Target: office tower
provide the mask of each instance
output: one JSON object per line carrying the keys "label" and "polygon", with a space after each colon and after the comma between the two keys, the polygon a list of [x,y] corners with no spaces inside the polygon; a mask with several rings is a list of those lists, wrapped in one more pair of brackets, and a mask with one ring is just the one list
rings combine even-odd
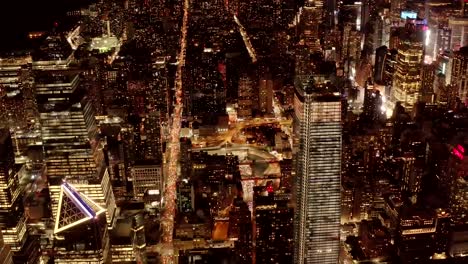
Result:
{"label": "office tower", "polygon": [[377,47],[375,54],[375,62],[374,73],[373,78],[376,83],[381,84],[383,83],[386,58],[388,52],[388,48],[386,46],[382,46],[378,48]]}
{"label": "office tower", "polygon": [[374,49],[376,49],[381,46],[389,46],[389,42],[391,27],[390,13],[389,9],[383,9],[383,10],[379,12],[379,15],[376,22],[376,29],[374,33]]}
{"label": "office tower", "polygon": [[160,112],[154,110],[147,114],[143,121],[144,131],[144,137],[145,147],[144,149],[145,159],[154,161],[154,163],[159,164],[162,162],[162,146],[161,123],[161,119]]}
{"label": "office tower", "polygon": [[135,254],[135,256],[137,263],[147,263],[146,246],[145,230],[144,228],[145,220],[143,215],[141,214],[137,214],[132,220],[132,226],[131,230],[132,242]]}
{"label": "office tower", "polygon": [[391,94],[391,101],[394,106],[397,102],[401,102],[404,107],[410,110],[418,100],[421,95],[421,67],[423,60],[423,48],[422,35],[417,32],[413,32],[412,30],[408,30],[405,35],[401,36],[400,43],[397,48],[398,52],[396,61],[394,79]]}
{"label": "office tower", "polygon": [[418,263],[428,263],[431,257],[434,253],[436,249],[436,243],[435,243],[437,224],[437,218],[434,212],[411,207],[407,208],[403,206],[399,216],[397,231],[395,239],[395,243],[399,259],[398,263],[412,263],[416,260],[421,261]]}
{"label": "office tower", "polygon": [[0,231],[0,264],[13,264],[12,255],[10,248],[8,245],[5,245],[2,235]]}
{"label": "office tower", "polygon": [[456,92],[463,103],[468,103],[468,46],[466,46],[455,52],[454,53],[452,61],[451,74],[451,84]]}
{"label": "office tower", "polygon": [[451,42],[450,44],[451,38],[451,29],[446,26],[442,26],[437,29],[436,35],[437,33],[437,39],[436,46],[434,54],[434,58],[437,58],[436,54],[437,55],[442,54],[446,51],[449,51],[451,48]]}
{"label": "office tower", "polygon": [[43,145],[51,194],[53,212],[55,215],[58,198],[59,189],[63,179],[75,183],[77,188],[87,193],[97,202],[108,209],[108,221],[112,220],[115,212],[115,205],[108,172],[105,166],[101,142],[97,138],[97,133],[93,109],[80,84],[80,78],[77,71],[48,70],[35,72],[36,94],[41,124]]}
{"label": "office tower", "polygon": [[253,205],[255,220],[255,255],[256,263],[292,263],[293,259],[293,251],[294,247],[293,236],[293,226],[294,210],[289,204],[291,201],[291,193],[286,193],[282,190],[276,190],[270,189],[269,192],[265,186],[254,187],[254,205]]}
{"label": "office tower", "polygon": [[458,51],[460,48],[468,45],[468,17],[451,17],[448,22],[448,26],[451,30],[451,38],[450,42],[451,46],[451,50],[456,51]]}
{"label": "office tower", "polygon": [[427,103],[431,103],[433,102],[434,92],[434,86],[436,70],[436,64],[434,63],[432,64],[425,64],[422,66],[421,73],[421,101]]}
{"label": "office tower", "polygon": [[245,75],[240,78],[239,82],[238,93],[238,112],[237,114],[238,118],[242,118],[243,119],[252,117],[252,110],[254,106],[254,102],[255,98],[253,88],[253,83],[251,79],[247,76]]}
{"label": "office tower", "polygon": [[235,251],[236,253],[242,261],[242,263],[252,263],[252,224],[251,213],[247,204],[242,197],[238,197],[234,199],[231,209],[229,213],[229,225],[228,234],[229,238],[236,240],[235,245]]}
{"label": "office tower", "polygon": [[61,183],[65,179],[69,182],[74,183],[76,188],[85,193],[102,206],[107,209],[107,220],[111,226],[115,212],[115,203],[108,172],[105,166],[102,140],[97,139],[97,128],[93,108],[81,84],[79,72],[68,67],[73,60],[73,52],[66,41],[59,36],[48,38],[40,49],[33,56],[33,67],[35,79],[36,96],[40,118],[44,155],[46,163],[53,215],[56,215],[58,201]]}
{"label": "office tower", "polygon": [[449,243],[451,224],[451,216],[450,214],[447,210],[439,208],[436,211],[437,221],[436,234],[435,249],[435,253],[442,254],[446,254],[446,252],[448,252],[449,247]]}
{"label": "office tower", "polygon": [[91,198],[80,192],[71,184],[64,182],[60,187],[60,192],[54,230],[54,252],[53,257],[54,263],[91,263],[96,264],[105,263],[109,263],[110,257],[110,246],[105,214],[106,210],[93,201]]}
{"label": "office tower", "polygon": [[177,186],[177,196],[178,208],[179,212],[186,213],[193,211],[195,207],[195,200],[194,198],[195,196],[193,184],[187,179],[180,181]]}
{"label": "office tower", "polygon": [[357,70],[361,56],[361,41],[363,36],[361,32],[353,27],[352,25],[348,23],[344,26],[343,33],[343,42],[341,50],[342,51],[341,58],[343,59],[345,67],[344,70],[347,75],[351,78],[356,78],[355,74]]}
{"label": "office tower", "polygon": [[341,144],[341,99],[334,89],[323,85],[318,87],[313,83],[309,83],[302,95],[304,101],[300,126],[300,151],[298,159],[298,170],[296,174],[296,194],[295,235],[294,264],[311,263],[330,264],[338,262],[339,252],[340,218]]}
{"label": "office tower", "polygon": [[105,159],[113,189],[114,194],[117,202],[124,199],[129,194],[128,189],[130,167],[130,163],[128,153],[128,147],[125,143],[126,137],[125,126],[120,123],[124,121],[122,119],[113,117],[115,118],[105,118],[105,120],[101,120],[99,126],[100,136],[105,138],[106,145],[104,149]]}
{"label": "office tower", "polygon": [[20,197],[21,189],[19,185],[18,170],[15,166],[15,156],[14,156],[12,140],[8,129],[0,129],[0,226],[5,244],[9,245],[12,251],[19,254],[25,244],[28,236],[26,232],[26,220],[24,215]]}
{"label": "office tower", "polygon": [[31,55],[13,54],[10,56],[3,56],[0,60],[0,121],[3,125],[7,125],[13,128],[21,127],[23,129],[29,124],[31,124],[37,121],[36,110],[34,102],[34,96],[31,83],[30,69],[27,65],[31,62]]}
{"label": "office tower", "polygon": [[421,186],[421,181],[422,175],[421,164],[416,165],[416,158],[414,153],[406,153],[399,159],[401,168],[402,191],[406,192],[408,195],[414,199],[416,199],[416,195],[419,193]]}
{"label": "office tower", "polygon": [[291,159],[282,159],[284,160],[280,160],[279,164],[281,173],[281,186],[289,190],[291,190],[293,182],[292,178],[293,172],[293,160]]}
{"label": "office tower", "polygon": [[163,182],[161,165],[157,165],[150,163],[138,162],[132,167],[131,172],[132,177],[134,198],[140,200],[144,199],[144,196],[149,194],[157,196],[156,200],[152,201],[157,203],[156,206],[160,206],[160,201],[163,190]]}
{"label": "office tower", "polygon": [[374,86],[370,77],[365,83],[363,108],[362,119],[366,125],[371,125],[375,124],[382,119],[382,106],[383,104],[382,97],[379,90],[374,89]]}
{"label": "office tower", "polygon": [[270,77],[265,77],[260,79],[259,90],[259,110],[261,114],[265,115],[269,115],[273,113],[273,81]]}
{"label": "office tower", "polygon": [[304,6],[300,20],[303,25],[301,35],[301,40],[303,40],[304,44],[311,52],[320,51],[320,33],[319,26],[322,21],[323,13],[323,1],[319,0],[318,1],[310,0],[306,0]]}
{"label": "office tower", "polygon": [[116,221],[116,225],[109,233],[111,247],[112,263],[148,263],[146,257],[146,249],[145,228],[144,224],[146,219],[145,216],[145,205],[143,202],[133,201],[128,201],[128,200],[120,205],[121,213]]}
{"label": "office tower", "polygon": [[449,159],[447,173],[450,191],[450,208],[453,222],[457,225],[464,225],[468,224],[468,177],[468,154],[466,150],[467,145],[462,143],[454,145],[451,150],[451,154]]}

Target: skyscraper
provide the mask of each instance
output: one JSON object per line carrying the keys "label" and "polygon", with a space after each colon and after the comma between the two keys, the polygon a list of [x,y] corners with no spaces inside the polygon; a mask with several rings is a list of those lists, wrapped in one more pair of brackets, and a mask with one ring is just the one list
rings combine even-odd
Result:
{"label": "skyscraper", "polygon": [[163,181],[161,167],[160,165],[156,165],[149,162],[139,162],[133,166],[131,170],[132,171],[133,185],[134,199],[143,199],[145,195],[149,192],[159,197],[157,202],[157,206],[161,205],[160,204],[160,199],[163,189]]}
{"label": "skyscraper", "polygon": [[448,26],[451,30],[451,38],[450,42],[451,46],[451,49],[455,51],[459,50],[462,47],[468,45],[468,17],[451,17],[448,22]]}
{"label": "skyscraper", "polygon": [[41,49],[33,55],[33,67],[35,79],[36,96],[41,125],[43,146],[52,203],[52,211],[55,216],[59,197],[60,188],[63,179],[75,184],[76,188],[88,195],[107,210],[107,221],[111,224],[115,211],[115,203],[108,172],[105,166],[102,142],[97,138],[97,130],[93,107],[80,80],[80,71],[70,69],[69,64],[73,59],[73,52],[63,38],[57,36],[48,38]]}
{"label": "skyscraper", "polygon": [[303,41],[304,45],[309,48],[312,52],[321,50],[319,37],[320,33],[319,25],[322,21],[323,15],[323,1],[319,0],[315,1],[316,0],[305,0],[303,11],[301,17],[301,21],[303,24],[303,29],[300,36]]}
{"label": "skyscraper", "polygon": [[338,93],[332,88],[323,85],[317,86],[313,83],[309,83],[300,96],[304,99],[300,129],[300,151],[298,159],[298,170],[296,174],[296,190],[295,235],[294,263],[301,264],[310,264],[314,263],[327,264],[333,264],[338,263],[339,254],[340,210],[341,152],[341,101]]}
{"label": "skyscraper", "polygon": [[394,104],[400,100],[405,108],[411,109],[421,96],[421,67],[423,60],[423,45],[421,32],[415,32],[410,28],[401,38],[398,47],[397,61],[396,61],[393,85],[391,92],[391,102]]}
{"label": "skyscraper", "polygon": [[452,63],[451,72],[451,83],[453,87],[457,93],[462,102],[468,102],[468,46],[464,46],[458,51],[454,52]]}
{"label": "skyscraper", "polygon": [[255,245],[256,263],[291,263],[293,256],[293,209],[289,204],[292,195],[281,190],[274,191],[273,188],[267,191],[268,187],[260,186],[254,188],[254,205],[253,205],[255,220]]}
{"label": "skyscraper", "polygon": [[26,220],[24,216],[20,197],[21,190],[19,185],[18,172],[15,166],[15,156],[14,156],[12,140],[8,129],[0,129],[0,226],[5,244],[9,245],[13,252],[20,254],[23,247],[27,239],[26,226]]}
{"label": "skyscraper", "polygon": [[67,183],[63,183],[60,187],[60,193],[54,232],[55,241],[54,242],[54,263],[109,263],[109,245],[109,236],[106,225],[105,214],[106,210],[93,201],[87,196],[79,192],[71,185]]}
{"label": "skyscraper", "polygon": [[262,115],[271,115],[273,112],[273,80],[268,76],[266,76],[260,79],[259,90],[259,97],[258,95],[259,102],[259,109]]}
{"label": "skyscraper", "polygon": [[239,118],[251,118],[252,116],[252,110],[254,102],[254,99],[253,84],[251,80],[248,76],[245,75],[240,78],[239,82],[238,95],[238,112],[237,114]]}
{"label": "skyscraper", "polygon": [[0,264],[13,264],[12,255],[9,246],[5,245],[3,239],[1,232],[0,231]]}

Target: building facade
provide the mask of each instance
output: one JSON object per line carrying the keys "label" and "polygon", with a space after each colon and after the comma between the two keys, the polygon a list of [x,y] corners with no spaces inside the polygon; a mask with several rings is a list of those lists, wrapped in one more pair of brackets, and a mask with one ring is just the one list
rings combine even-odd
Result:
{"label": "building facade", "polygon": [[339,254],[339,249],[341,198],[340,193],[341,171],[341,104],[340,97],[330,89],[323,87],[317,87],[313,84],[309,84],[304,93],[303,98],[304,102],[300,130],[300,151],[298,161],[298,170],[296,174],[296,206],[294,239],[295,243],[294,256],[294,263],[300,264],[307,263],[333,264],[338,262]]}

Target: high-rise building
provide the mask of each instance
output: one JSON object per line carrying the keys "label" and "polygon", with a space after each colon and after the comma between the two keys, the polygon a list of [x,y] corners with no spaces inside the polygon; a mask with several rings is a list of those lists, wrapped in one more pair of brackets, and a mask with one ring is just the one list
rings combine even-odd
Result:
{"label": "high-rise building", "polygon": [[0,231],[0,264],[13,264],[12,255],[11,251],[8,245],[5,245],[2,235]]}
{"label": "high-rise building", "polygon": [[69,182],[74,183],[76,188],[89,196],[107,210],[107,219],[110,226],[113,222],[115,211],[115,202],[109,177],[104,160],[103,144],[97,137],[97,128],[93,108],[80,81],[79,71],[70,69],[69,65],[73,60],[73,52],[66,41],[60,37],[49,38],[45,42],[43,46],[37,53],[33,54],[33,67],[35,78],[36,97],[40,116],[44,154],[46,164],[53,215],[56,215],[62,181],[65,179]]}
{"label": "high-rise building", "polygon": [[385,46],[381,46],[376,49],[375,54],[375,62],[374,73],[373,78],[375,82],[379,84],[383,83],[384,71],[386,59],[386,57],[388,53],[388,48]]}
{"label": "high-rise building", "polygon": [[241,263],[252,263],[252,224],[251,213],[247,204],[242,197],[238,197],[234,199],[231,209],[229,213],[229,223],[228,234],[230,238],[235,239],[235,251],[238,256],[241,260]]}
{"label": "high-rise building", "polygon": [[436,249],[436,244],[435,242],[437,226],[437,218],[434,212],[425,210],[424,211],[413,208],[402,208],[402,211],[400,212],[395,243],[397,250],[397,254],[399,258],[399,263],[416,263],[413,261],[417,260],[422,261],[419,263],[428,263],[431,257],[434,253]]}
{"label": "high-rise building", "polygon": [[104,159],[101,143],[97,138],[97,132],[93,110],[91,105],[80,85],[80,79],[78,73],[73,71],[36,71],[36,94],[40,116],[43,144],[46,162],[48,179],[50,186],[53,212],[55,215],[60,185],[63,179],[75,183],[77,188],[87,193],[97,202],[108,209],[108,220],[113,219],[115,211],[115,204],[107,168],[105,168]]}
{"label": "high-rise building", "polygon": [[65,182],[60,187],[60,193],[54,231],[54,246],[53,263],[91,263],[96,264],[109,263],[110,257],[110,246],[105,214],[106,210],[93,201],[91,198],[80,192],[73,186]]}
{"label": "high-rise building", "polygon": [[252,116],[252,111],[254,103],[255,98],[253,90],[253,83],[251,79],[247,76],[242,76],[239,81],[238,96],[238,111],[237,116],[240,118],[251,118]]}
{"label": "high-rise building", "polygon": [[455,52],[452,60],[451,75],[451,83],[453,87],[457,93],[462,102],[468,103],[468,46],[466,46]]}
{"label": "high-rise building", "polygon": [[300,151],[298,159],[298,170],[296,174],[296,206],[294,239],[295,243],[294,256],[294,263],[300,264],[305,263],[311,263],[330,264],[338,262],[339,254],[340,220],[341,203],[340,198],[341,166],[341,99],[339,95],[334,89],[324,86],[317,86],[310,82],[301,95],[304,100],[300,128]]}
{"label": "high-rise building", "polygon": [[269,115],[273,113],[273,81],[271,78],[265,77],[260,79],[259,90],[259,111],[264,115]]}
{"label": "high-rise building", "polygon": [[275,191],[270,187],[260,186],[254,188],[254,197],[253,214],[255,217],[255,245],[256,263],[292,263],[293,259],[293,249],[294,245],[293,238],[293,221],[294,213],[293,209],[289,204],[291,201],[291,194],[280,190]]}
{"label": "high-rise building", "polygon": [[0,226],[5,244],[9,245],[13,252],[20,252],[27,238],[26,227],[26,221],[24,217],[23,210],[21,203],[21,199],[18,199],[22,189],[19,187],[18,171],[15,165],[15,156],[14,156],[12,140],[8,129],[1,129],[0,132],[0,210]]}
{"label": "high-rise building", "polygon": [[468,224],[468,183],[467,179],[468,171],[468,161],[467,157],[466,144],[460,143],[462,144],[457,144],[451,149],[452,154],[449,160],[448,169],[447,174],[449,183],[450,191],[450,206],[452,218],[454,223],[458,225],[464,225]]}
{"label": "high-rise building", "polygon": [[322,21],[323,13],[323,0],[306,0],[304,6],[303,11],[301,17],[301,22],[303,25],[303,29],[301,33],[301,40],[304,44],[311,52],[320,51],[320,25]]}
{"label": "high-rise building", "polygon": [[433,102],[434,90],[434,86],[436,70],[436,64],[434,63],[432,64],[425,64],[422,66],[421,75],[421,101],[428,103],[432,103]]}
{"label": "high-rise building", "polygon": [[145,145],[144,152],[146,160],[151,160],[158,164],[160,164],[162,160],[162,146],[161,123],[161,117],[159,111],[152,111],[148,114],[147,114],[143,121],[144,127],[144,137]]}
{"label": "high-rise building", "polygon": [[451,50],[457,51],[458,50],[462,47],[467,46],[468,44],[468,17],[451,17],[448,22],[448,26],[451,30],[451,38],[450,42],[451,46]]}
{"label": "high-rise building", "polygon": [[19,127],[23,128],[28,124],[35,122],[37,117],[35,109],[33,89],[31,83],[30,68],[26,66],[31,62],[31,56],[14,54],[11,56],[5,56],[0,59],[0,122],[11,127]]}
{"label": "high-rise building", "polygon": [[449,51],[451,47],[450,43],[451,39],[451,29],[445,26],[446,27],[439,27],[437,30],[437,39],[436,46],[434,54],[434,58],[436,58],[436,55],[443,54],[445,51]]}
{"label": "high-rise building", "polygon": [[363,37],[362,33],[358,30],[351,24],[349,23],[344,26],[343,33],[343,45],[341,48],[342,53],[341,57],[343,60],[345,66],[344,70],[347,75],[352,78],[356,78],[355,74],[359,65],[359,61],[361,57],[361,41]]}
{"label": "high-rise building", "polygon": [[159,198],[152,202],[157,202],[157,206],[161,205],[160,204],[160,200],[163,190],[163,185],[162,170],[160,165],[151,164],[151,163],[146,164],[140,163],[135,164],[131,169],[132,173],[133,189],[135,199],[143,199],[146,193]]}
{"label": "high-rise building", "polygon": [[421,95],[421,67],[423,60],[423,48],[422,35],[417,32],[412,32],[410,29],[409,32],[400,38],[400,43],[397,49],[398,51],[393,84],[391,95],[391,101],[394,105],[397,102],[401,102],[404,107],[410,110],[418,100]]}

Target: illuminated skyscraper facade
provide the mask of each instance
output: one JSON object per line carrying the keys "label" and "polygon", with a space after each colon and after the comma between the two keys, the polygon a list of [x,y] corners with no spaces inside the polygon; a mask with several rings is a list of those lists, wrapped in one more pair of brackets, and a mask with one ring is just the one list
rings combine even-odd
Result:
{"label": "illuminated skyscraper facade", "polygon": [[322,21],[323,15],[323,1],[319,0],[318,1],[312,0],[307,0],[305,2],[301,17],[301,21],[303,28],[301,36],[301,40],[303,41],[304,45],[308,47],[312,51],[320,51],[320,41],[319,37],[320,33],[319,26]]}
{"label": "illuminated skyscraper facade", "polygon": [[15,156],[14,156],[12,140],[8,129],[0,129],[0,224],[1,232],[3,235],[3,241],[15,252],[19,252],[25,243],[27,237],[26,230],[26,220],[25,220],[21,204],[21,199],[18,199],[21,192],[18,177],[18,172],[15,166]]}
{"label": "illuminated skyscraper facade", "polygon": [[397,102],[402,102],[402,105],[406,108],[411,109],[421,96],[421,67],[423,60],[423,43],[421,34],[415,33],[410,33],[400,40],[402,41],[398,47],[398,51],[392,90],[391,91],[391,100],[394,105]]}
{"label": "illuminated skyscraper facade", "polygon": [[73,61],[73,53],[70,49],[69,44],[60,37],[46,39],[42,49],[33,55],[33,68],[35,79],[36,96],[41,127],[44,153],[51,197],[52,211],[55,217],[57,210],[57,206],[59,199],[60,187],[64,179],[74,184],[79,190],[88,195],[101,206],[107,209],[107,219],[111,226],[115,211],[115,203],[107,169],[104,162],[104,154],[102,150],[102,143],[97,137],[97,130],[93,107],[80,80],[80,72],[70,68],[69,64]]}
{"label": "illuminated skyscraper facade", "polygon": [[252,116],[252,110],[254,107],[254,97],[255,99],[253,88],[253,83],[249,77],[245,75],[241,77],[239,81],[238,94],[238,112],[237,114],[239,118],[251,118]]}
{"label": "illuminated skyscraper facade", "polygon": [[468,103],[468,46],[464,46],[458,51],[454,52],[452,63],[451,72],[451,83],[454,89],[457,93],[462,102]]}
{"label": "illuminated skyscraper facade", "polygon": [[294,263],[301,264],[333,264],[338,263],[339,253],[340,218],[341,198],[340,193],[341,171],[341,139],[342,135],[341,122],[341,103],[339,94],[335,93],[332,88],[320,87],[310,83],[302,95],[297,95],[304,99],[300,129],[300,152],[298,158],[298,170],[296,174],[296,190],[295,235]]}
{"label": "illuminated skyscraper facade", "polygon": [[0,264],[13,264],[12,255],[9,246],[4,243],[2,235],[0,231]]}

